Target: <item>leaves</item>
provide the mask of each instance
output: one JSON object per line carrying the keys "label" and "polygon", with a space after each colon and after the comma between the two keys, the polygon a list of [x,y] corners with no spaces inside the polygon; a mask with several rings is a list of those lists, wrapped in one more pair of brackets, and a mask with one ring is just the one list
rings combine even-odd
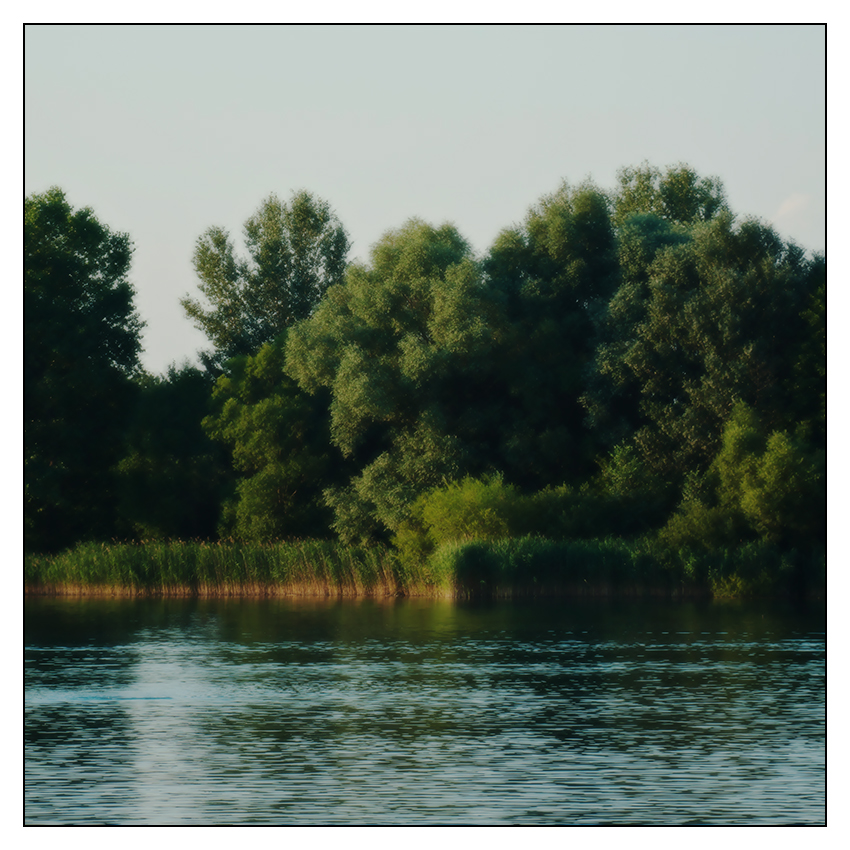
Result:
{"label": "leaves", "polygon": [[344,286],[333,288],[311,318],[294,326],[287,343],[286,369],[308,393],[322,386],[331,392],[331,440],[357,469],[343,500],[339,491],[329,494],[337,514],[337,531],[352,540],[374,528],[395,529],[402,520],[409,504],[422,490],[437,483],[443,475],[456,475],[468,463],[470,432],[457,412],[457,382],[470,379],[499,336],[499,311],[487,298],[478,268],[465,241],[452,226],[433,227],[415,219],[387,234],[373,247],[370,266],[356,265],[349,269]]}
{"label": "leaves", "polygon": [[233,467],[238,476],[233,498],[225,507],[222,532],[246,539],[259,540],[324,535],[330,519],[322,502],[321,491],[335,481],[329,443],[327,404],[323,396],[312,397],[301,391],[283,372],[285,334],[272,343],[267,343],[253,356],[239,358],[231,362],[230,374],[219,377],[213,392],[214,411],[202,423],[209,436],[229,447]]}
{"label": "leaves", "polygon": [[130,378],[140,372],[141,322],[133,307],[134,291],[127,277],[133,250],[128,236],[101,225],[90,208],[74,211],[59,188],[55,188],[26,198],[24,214],[24,294],[25,517],[28,548],[47,549],[63,546],[81,537],[111,533],[114,520],[114,478],[110,469],[120,456],[122,436],[135,393]]}
{"label": "leaves", "polygon": [[200,280],[199,288],[210,308],[187,296],[180,300],[185,312],[208,337],[215,347],[211,360],[219,370],[229,358],[254,353],[294,323],[311,315],[329,287],[341,282],[345,270],[349,241],[344,229],[326,202],[302,191],[294,193],[289,204],[284,204],[274,195],[270,195],[243,227],[249,259],[238,259],[228,233],[219,227],[211,227],[197,242],[194,257],[195,270]]}
{"label": "leaves", "polygon": [[736,228],[730,215],[720,214],[709,222],[696,224],[684,232],[645,216],[630,218],[624,226],[624,280],[602,318],[595,373],[582,400],[595,422],[606,427],[614,440],[631,429],[646,461],[663,473],[680,479],[688,469],[705,469],[718,450],[721,430],[737,400],[757,406],[772,424],[781,423],[788,400],[787,378],[789,365],[784,344],[798,337],[802,329],[799,313],[809,284],[809,266],[764,226],[747,220]]}
{"label": "leaves", "polygon": [[719,179],[714,177],[700,178],[694,170],[685,164],[669,167],[662,173],[660,169],[645,163],[637,167],[624,167],[618,173],[619,187],[613,195],[615,225],[622,225],[628,217],[636,213],[652,214],[673,223],[690,225],[702,221],[708,221],[728,209],[724,188]]}

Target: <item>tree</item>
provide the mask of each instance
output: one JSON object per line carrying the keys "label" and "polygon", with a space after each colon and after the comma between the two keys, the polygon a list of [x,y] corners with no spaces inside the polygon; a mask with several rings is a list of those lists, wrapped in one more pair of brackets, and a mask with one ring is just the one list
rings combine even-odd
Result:
{"label": "tree", "polygon": [[436,228],[414,219],[398,230],[387,233],[372,249],[370,266],[350,266],[345,284],[331,288],[313,316],[291,329],[286,344],[286,369],[304,391],[314,393],[323,388],[330,392],[331,439],[355,470],[345,486],[330,490],[326,496],[335,513],[334,529],[347,541],[383,536],[398,529],[413,501],[423,492],[447,479],[485,471],[489,460],[486,441],[479,438],[492,425],[487,404],[497,395],[489,385],[492,349],[503,333],[504,321],[497,304],[489,299],[469,245],[450,224]]}
{"label": "tree", "polygon": [[609,303],[596,314],[594,337],[595,363],[585,376],[585,388],[581,401],[588,413],[588,423],[607,450],[626,443],[639,427],[642,382],[635,372],[615,367],[635,354],[634,332],[646,319],[646,306],[650,300],[651,264],[664,251],[691,241],[693,226],[729,214],[724,187],[718,178],[702,178],[689,165],[681,164],[661,170],[646,163],[636,167],[624,167],[618,171],[618,186],[609,196],[616,236],[618,284],[610,293]]}
{"label": "tree", "polygon": [[584,425],[585,412],[579,403],[588,366],[593,355],[594,315],[604,307],[617,283],[616,243],[607,197],[590,183],[573,188],[564,183],[556,193],[546,196],[530,210],[522,226],[502,231],[483,263],[489,288],[502,299],[511,326],[496,355],[504,387],[505,410],[498,422],[499,464],[509,481],[528,489],[579,480],[593,470],[593,436]]}
{"label": "tree", "polygon": [[765,539],[789,545],[798,545],[802,542],[824,541],[826,500],[825,483],[825,451],[784,430],[774,430],[768,433],[757,415],[746,405],[739,403],[734,409],[723,431],[722,446],[712,466],[718,480],[718,496],[721,503],[740,512],[754,532]]}
{"label": "tree", "polygon": [[757,539],[787,547],[808,546],[825,543],[825,450],[784,430],[769,431],[753,409],[740,401],[733,408],[723,428],[718,453],[705,474],[691,474],[681,503],[661,533],[661,540],[674,549],[700,547],[709,550],[738,545]]}
{"label": "tree", "polygon": [[201,421],[209,411],[213,380],[208,372],[186,365],[179,368],[171,365],[164,376],[144,375],[138,379],[138,393],[128,427],[124,455],[118,465],[118,505],[123,535],[145,538],[207,538],[215,536],[224,489],[229,479],[230,466],[223,448],[212,441],[202,429]]}
{"label": "tree", "polygon": [[612,195],[614,224],[620,226],[633,214],[653,214],[668,222],[688,225],[709,220],[723,212],[728,212],[725,190],[720,180],[715,177],[699,177],[695,170],[685,164],[668,167],[665,172],[646,163],[636,167],[624,167],[618,171],[618,187]]}
{"label": "tree", "polygon": [[607,429],[618,443],[627,433],[648,466],[678,486],[688,471],[704,471],[718,452],[723,426],[738,400],[752,406],[770,429],[786,426],[792,356],[805,329],[800,313],[811,284],[811,263],[796,246],[783,243],[770,228],[750,219],[736,226],[731,214],[723,212],[712,220],[685,227],[645,216],[628,218],[621,232],[622,282],[605,313],[595,360],[595,376],[584,399],[592,421]]}
{"label": "tree", "polygon": [[585,381],[581,402],[587,412],[587,421],[600,442],[608,451],[624,445],[632,439],[641,422],[640,408],[642,384],[636,371],[626,366],[635,350],[636,336],[645,321],[647,306],[651,298],[650,285],[650,268],[656,256],[664,250],[687,242],[690,238],[689,231],[652,213],[636,213],[619,227],[617,234],[618,285],[605,305],[594,317],[594,357],[584,377]]}
{"label": "tree", "polygon": [[228,447],[237,479],[235,493],[225,502],[220,533],[250,540],[326,536],[332,517],[322,498],[323,489],[338,482],[340,462],[329,440],[328,404],[325,392],[311,396],[301,390],[283,371],[285,333],[272,343],[267,343],[253,356],[235,358],[230,365],[229,374],[220,376],[213,392],[213,412],[203,420],[203,426],[209,436]]}
{"label": "tree", "polygon": [[213,343],[214,350],[201,356],[209,368],[219,372],[227,360],[233,357],[253,354],[294,323],[310,316],[329,286],[342,282],[350,242],[344,229],[327,203],[303,191],[293,194],[289,204],[284,204],[274,195],[270,195],[243,227],[249,259],[238,259],[228,233],[220,227],[212,227],[197,241],[193,264],[200,280],[199,289],[211,306],[208,310],[198,301],[187,296],[180,300],[186,313]]}
{"label": "tree", "polygon": [[127,278],[133,251],[128,234],[111,232],[88,207],[75,212],[59,188],[25,198],[24,233],[24,308],[25,518],[27,548],[38,550],[56,549],[83,538],[109,535],[114,527],[115,479],[111,469],[120,456],[124,430],[135,393],[131,379],[139,370],[140,335],[143,324],[133,308],[134,291]]}
{"label": "tree", "polygon": [[788,398],[788,427],[796,427],[819,448],[825,449],[826,445],[826,263],[823,255],[816,255],[809,265],[810,279],[807,289],[810,293],[800,315],[803,325],[803,331],[792,357],[793,365],[786,394]]}

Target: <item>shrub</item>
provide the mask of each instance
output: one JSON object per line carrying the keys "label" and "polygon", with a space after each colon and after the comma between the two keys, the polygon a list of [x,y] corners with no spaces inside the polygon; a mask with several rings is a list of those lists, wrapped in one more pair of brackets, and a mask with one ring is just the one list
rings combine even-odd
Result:
{"label": "shrub", "polygon": [[499,475],[478,479],[468,477],[431,490],[419,497],[413,505],[408,518],[401,526],[393,541],[405,562],[415,563],[425,560],[441,545],[456,541],[491,540],[523,533],[528,525],[530,505],[513,486],[505,484]]}

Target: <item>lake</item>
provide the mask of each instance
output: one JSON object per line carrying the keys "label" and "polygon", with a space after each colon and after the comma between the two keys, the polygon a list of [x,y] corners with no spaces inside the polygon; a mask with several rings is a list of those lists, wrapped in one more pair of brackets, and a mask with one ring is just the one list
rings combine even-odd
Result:
{"label": "lake", "polygon": [[415,599],[383,600],[235,599],[195,600],[25,599],[25,823],[30,824],[362,825],[825,824],[825,610],[820,602],[801,611],[780,603],[713,603],[584,600],[470,603]]}

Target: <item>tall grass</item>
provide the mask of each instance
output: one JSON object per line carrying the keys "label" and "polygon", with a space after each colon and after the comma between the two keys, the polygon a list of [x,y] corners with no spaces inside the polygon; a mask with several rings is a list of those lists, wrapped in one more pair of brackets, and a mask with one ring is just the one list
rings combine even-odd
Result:
{"label": "tall grass", "polygon": [[769,544],[755,543],[717,552],[671,552],[650,539],[553,540],[530,536],[526,537],[446,542],[428,556],[412,559],[384,546],[354,547],[331,541],[253,543],[188,541],[129,543],[85,543],[54,556],[32,555],[25,558],[25,588],[27,593],[58,594],[245,596],[286,595],[337,596],[419,596],[461,598],[485,596],[656,594],[732,596],[797,594],[806,591],[800,581],[819,592],[825,585],[824,553],[784,553]]}
{"label": "tall grass", "polygon": [[684,581],[681,571],[664,566],[645,545],[616,538],[597,540],[552,540],[539,537],[524,537],[450,543],[439,548],[430,559],[432,573],[444,584],[452,584],[459,596],[491,595],[496,597],[526,595],[597,595],[646,593],[672,595],[705,593],[705,586]]}
{"label": "tall grass", "polygon": [[92,593],[220,596],[289,594],[354,596],[367,595],[391,596],[401,592],[390,550],[380,547],[365,549],[345,546],[327,541],[278,542],[265,544],[245,544],[237,542],[171,541],[151,541],[140,544],[124,543],[85,543],[54,556],[28,556],[25,560],[25,587],[30,593]]}

